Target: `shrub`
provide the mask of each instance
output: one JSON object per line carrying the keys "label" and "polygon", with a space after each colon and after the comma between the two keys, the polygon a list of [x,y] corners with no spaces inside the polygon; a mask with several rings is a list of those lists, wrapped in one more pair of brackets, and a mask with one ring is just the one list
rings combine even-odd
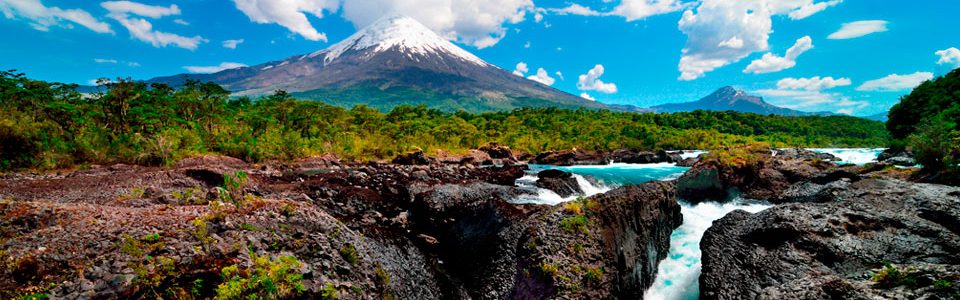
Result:
{"label": "shrub", "polygon": [[891,263],[887,262],[882,269],[875,274],[871,279],[878,288],[891,288],[899,286],[905,286],[912,287],[916,286],[916,278],[908,271],[902,271],[895,267]]}
{"label": "shrub", "polygon": [[550,264],[546,262],[541,262],[540,265],[540,273],[548,277],[552,277],[558,273],[558,267],[554,265]]}
{"label": "shrub", "polygon": [[359,255],[354,245],[350,244],[346,244],[338,251],[344,259],[352,265],[355,265],[359,260]]}
{"label": "shrub", "polygon": [[224,282],[217,286],[215,299],[275,299],[291,297],[300,294],[305,288],[301,283],[303,276],[299,271],[303,264],[295,257],[287,255],[272,259],[267,255],[260,256],[251,252],[250,257],[252,265],[248,268],[242,269],[236,265],[224,267],[220,272]]}
{"label": "shrub", "polygon": [[560,226],[562,230],[568,233],[587,233],[589,221],[587,217],[582,215],[574,216],[567,217],[561,220]]}

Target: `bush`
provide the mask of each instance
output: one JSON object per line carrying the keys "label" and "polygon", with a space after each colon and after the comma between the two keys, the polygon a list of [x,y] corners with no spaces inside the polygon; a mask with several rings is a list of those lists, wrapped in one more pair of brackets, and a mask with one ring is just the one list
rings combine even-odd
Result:
{"label": "bush", "polygon": [[587,217],[582,215],[573,216],[567,217],[561,220],[560,226],[562,230],[568,233],[587,233],[589,221]]}
{"label": "bush", "polygon": [[296,257],[287,255],[272,259],[267,255],[259,256],[251,252],[250,257],[252,266],[242,269],[236,265],[225,267],[220,271],[224,282],[217,286],[215,299],[278,299],[292,297],[300,294],[305,288],[301,283],[303,275],[298,272],[303,265]]}
{"label": "bush", "polygon": [[359,260],[359,255],[354,245],[350,244],[345,244],[339,251],[342,257],[348,262],[352,265],[355,265]]}
{"label": "bush", "polygon": [[916,287],[916,278],[908,271],[902,271],[895,267],[891,263],[887,262],[882,269],[875,274],[871,279],[875,284],[876,287],[881,288],[891,288],[901,286]]}

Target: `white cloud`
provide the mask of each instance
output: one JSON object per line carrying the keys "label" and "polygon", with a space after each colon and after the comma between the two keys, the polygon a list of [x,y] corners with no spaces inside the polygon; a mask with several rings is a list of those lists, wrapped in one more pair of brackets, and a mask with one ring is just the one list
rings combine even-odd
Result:
{"label": "white cloud", "polygon": [[769,102],[775,105],[787,108],[808,111],[831,111],[851,115],[857,110],[863,109],[869,107],[870,103],[866,101],[855,101],[839,93],[825,93],[819,90],[808,90],[804,89],[796,90],[775,89],[755,90],[752,93],[768,98]]}
{"label": "white cloud", "polygon": [[669,13],[681,10],[684,7],[680,1],[676,0],[622,0],[620,4],[615,7],[609,14],[624,17],[628,22],[643,19],[650,16]]}
{"label": "white cloud", "polygon": [[857,88],[855,90],[862,91],[893,92],[906,90],[914,88],[923,82],[933,78],[933,74],[929,72],[918,72],[906,75],[892,74],[882,78],[865,82]]}
{"label": "white cloud", "polygon": [[530,48],[531,46],[531,42],[529,41],[524,44],[524,48]]}
{"label": "white cloud", "polygon": [[563,76],[562,72],[558,71],[556,71],[555,74],[556,75],[562,80],[565,80],[564,76]]}
{"label": "white cloud", "polygon": [[865,21],[859,21],[842,24],[841,28],[836,32],[829,35],[827,39],[850,39],[864,36],[869,34],[887,31],[887,21],[879,20],[867,20]]}
{"label": "white cloud", "polygon": [[705,76],[705,73],[741,60],[754,52],[765,51],[769,48],[768,41],[773,25],[772,17],[778,15],[793,15],[793,19],[808,17],[830,6],[826,4],[819,5],[813,0],[704,0],[694,9],[686,10],[678,23],[678,28],[688,37],[678,67],[680,74],[679,80],[692,80]]}
{"label": "white cloud", "polygon": [[596,99],[585,92],[584,92],[580,94],[580,97],[591,101],[596,101]]}
{"label": "white cloud", "polygon": [[326,11],[328,13],[337,11],[339,7],[339,0],[285,0],[281,1],[271,0],[234,0],[236,7],[248,17],[251,21],[261,24],[267,24],[274,23],[284,27],[308,40],[315,41],[327,41],[326,35],[316,30],[309,21],[306,14],[309,14],[319,18],[324,17]]}
{"label": "white cloud", "polygon": [[186,49],[193,50],[197,49],[200,43],[208,41],[200,36],[188,37],[170,33],[154,30],[153,24],[143,18],[133,17],[134,16],[139,16],[157,19],[168,16],[178,15],[182,12],[175,4],[168,7],[147,5],[128,1],[108,1],[101,3],[101,6],[109,11],[108,17],[114,19],[127,29],[133,38],[149,43],[155,47],[164,47],[171,45]]}
{"label": "white cloud", "polygon": [[808,36],[804,36],[796,41],[794,45],[788,49],[784,57],[777,56],[771,53],[766,53],[759,59],[753,61],[744,69],[743,73],[750,73],[759,74],[776,72],[791,68],[795,66],[797,57],[808,50],[813,48],[812,39]]}
{"label": "white cloud", "polygon": [[529,70],[527,64],[523,62],[519,62],[516,66],[514,72],[513,70],[513,74],[519,76],[523,77]]}
{"label": "white cloud", "polygon": [[827,1],[815,3],[812,1],[805,3],[798,8],[794,10],[789,13],[789,17],[794,20],[797,20],[806,18],[824,10],[829,7],[837,5],[843,2],[840,0],[833,0],[831,1]]}
{"label": "white cloud", "polygon": [[587,7],[574,3],[566,7],[557,9],[551,9],[549,10],[559,15],[569,15],[592,16],[599,16],[603,14],[588,7]]}
{"label": "white cloud", "polygon": [[233,39],[231,40],[224,40],[222,44],[224,48],[232,49],[236,49],[238,45],[243,43],[245,39]]}
{"label": "white cloud", "polygon": [[497,44],[506,34],[505,24],[515,24],[523,21],[527,12],[535,9],[532,0],[432,0],[426,1],[404,0],[350,0],[343,3],[342,15],[357,27],[363,27],[388,14],[401,14],[414,18],[441,35],[453,40],[480,48],[488,47]]}
{"label": "white cloud", "polygon": [[[100,21],[85,10],[79,9],[62,9],[58,7],[47,7],[39,0],[0,0],[0,10],[6,18],[11,19],[23,18],[29,20],[31,27],[37,30],[44,31],[48,31],[50,27],[56,26],[72,28],[72,22],[98,33],[114,33],[109,24]],[[71,23],[63,22],[67,21]]]}
{"label": "white cloud", "polygon": [[542,21],[543,17],[542,13],[538,12],[536,14],[535,12],[534,19],[536,23],[538,23]]}
{"label": "white cloud", "polygon": [[809,78],[786,78],[782,79],[777,82],[777,88],[783,90],[796,90],[819,91],[836,87],[844,86],[848,86],[852,84],[851,80],[848,78],[843,78],[835,79],[832,77],[822,77],[817,76]]}
{"label": "white cloud", "polygon": [[953,47],[950,48],[946,49],[935,52],[936,55],[940,56],[940,57],[937,63],[941,65],[945,64],[953,66],[955,68],[960,68],[960,49]]}
{"label": "white cloud", "polygon": [[615,84],[611,83],[605,83],[598,78],[605,72],[604,65],[598,64],[585,74],[579,76],[577,85],[578,89],[585,91],[596,91],[609,94],[618,92]]}
{"label": "white cloud", "polygon": [[546,70],[542,68],[538,68],[538,69],[535,75],[532,75],[526,78],[549,86],[550,86],[554,84],[555,83],[555,79],[549,75],[549,74]]}
{"label": "white cloud", "polygon": [[241,63],[229,62],[224,62],[219,65],[215,66],[188,66],[182,67],[192,73],[214,73],[219,72],[225,70],[238,68],[242,67],[246,67],[247,65]]}
{"label": "white cloud", "polygon": [[114,14],[132,14],[156,19],[161,18],[166,16],[179,15],[181,12],[178,6],[172,3],[169,7],[147,5],[129,1],[108,1],[101,3],[101,6]]}
{"label": "white cloud", "polygon": [[96,58],[95,57],[94,62],[102,64],[108,63],[111,64],[117,64],[118,62],[117,60],[113,59]]}
{"label": "white cloud", "polygon": [[127,62],[127,65],[130,67],[137,67],[141,66],[141,64],[137,62]]}
{"label": "white cloud", "polygon": [[190,25],[190,23],[182,19],[175,19],[173,22],[177,24],[186,26]]}

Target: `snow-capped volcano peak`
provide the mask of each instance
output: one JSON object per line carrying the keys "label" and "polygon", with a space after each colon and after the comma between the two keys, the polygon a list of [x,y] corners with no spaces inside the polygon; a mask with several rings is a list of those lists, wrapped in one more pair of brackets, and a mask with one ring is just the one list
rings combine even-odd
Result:
{"label": "snow-capped volcano peak", "polygon": [[324,50],[312,53],[308,57],[324,56],[324,63],[329,64],[345,53],[351,51],[371,51],[371,55],[391,49],[395,49],[408,56],[418,56],[422,57],[434,54],[446,54],[462,60],[484,66],[490,65],[478,57],[448,41],[413,18],[397,15],[384,17],[342,41]]}

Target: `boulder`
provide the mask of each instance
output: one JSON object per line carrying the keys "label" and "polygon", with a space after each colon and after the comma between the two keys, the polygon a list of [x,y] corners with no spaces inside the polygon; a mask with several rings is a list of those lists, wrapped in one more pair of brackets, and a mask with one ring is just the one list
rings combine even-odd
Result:
{"label": "boulder", "polygon": [[677,166],[682,167],[693,167],[701,159],[698,157],[691,157],[682,160],[676,163]]}
{"label": "boulder", "polygon": [[[937,299],[957,291],[942,291],[932,287],[935,280],[960,280],[960,226],[960,188],[883,179],[866,179],[857,182],[824,184],[814,193],[804,193],[811,203],[795,203],[780,205],[755,214],[737,210],[716,221],[700,241],[703,255],[700,289],[702,299],[783,299],[789,298],[832,299],[873,299],[882,298]],[[906,274],[919,278],[924,270],[935,270],[929,276],[932,280],[916,280],[910,288],[882,286],[870,280],[882,268],[885,262],[890,262]]]}
{"label": "boulder", "polygon": [[611,152],[608,156],[608,159],[613,162],[639,164],[662,163],[675,163],[681,161],[682,159],[679,153],[670,153],[662,150],[657,152],[643,151],[639,151],[628,149],[622,149]]}
{"label": "boulder", "polygon": [[495,142],[491,142],[487,144],[482,146],[477,150],[487,153],[491,158],[496,159],[509,159],[513,158],[513,153],[509,147],[503,146]]}
{"label": "boulder", "polygon": [[828,161],[841,161],[841,159],[831,154],[827,153],[818,152],[802,148],[788,148],[784,149],[774,149],[774,155],[776,156],[785,157],[794,159],[805,160],[811,160],[816,159]]}
{"label": "boulder", "polygon": [[539,154],[529,162],[533,164],[556,165],[560,166],[581,165],[601,165],[608,164],[609,160],[601,154],[596,152],[588,152],[576,149],[571,150],[545,152]]}
{"label": "boulder", "polygon": [[535,184],[539,187],[553,191],[562,197],[565,198],[575,195],[581,195],[584,193],[577,180],[572,173],[554,169],[549,169],[538,173],[538,179]]}
{"label": "boulder", "polygon": [[423,151],[416,151],[398,155],[392,161],[393,164],[404,165],[430,165],[431,161],[424,153]]}
{"label": "boulder", "polygon": [[916,160],[913,157],[898,156],[894,157],[888,158],[882,161],[885,163],[890,164],[895,166],[910,167],[916,166],[917,164]]}

